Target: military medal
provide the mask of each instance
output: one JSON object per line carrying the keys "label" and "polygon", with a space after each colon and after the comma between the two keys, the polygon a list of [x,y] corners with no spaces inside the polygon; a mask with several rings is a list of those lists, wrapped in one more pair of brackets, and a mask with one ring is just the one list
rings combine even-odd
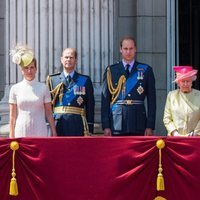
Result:
{"label": "military medal", "polygon": [[143,68],[139,68],[141,69],[138,69],[138,74],[137,79],[139,80],[143,80],[143,75],[144,77],[143,72]]}
{"label": "military medal", "polygon": [[85,93],[85,86],[80,86],[80,95],[85,95],[86,91]]}
{"label": "military medal", "polygon": [[140,95],[144,92],[144,88],[140,85],[137,89],[137,91]]}
{"label": "military medal", "polygon": [[74,95],[85,95],[86,93],[86,91],[85,86],[79,86],[75,85],[73,88],[74,92]]}
{"label": "military medal", "polygon": [[79,105],[80,106],[83,102],[84,101],[82,97],[80,96],[79,96],[76,101],[77,101],[77,102]]}
{"label": "military medal", "polygon": [[76,85],[73,87],[74,95],[77,95],[78,96],[77,100],[76,100],[79,106],[84,102],[83,97],[82,99],[81,95],[85,95],[86,93],[86,91],[85,86],[80,86]]}
{"label": "military medal", "polygon": [[78,95],[79,91],[79,87],[76,85],[73,87],[74,95]]}

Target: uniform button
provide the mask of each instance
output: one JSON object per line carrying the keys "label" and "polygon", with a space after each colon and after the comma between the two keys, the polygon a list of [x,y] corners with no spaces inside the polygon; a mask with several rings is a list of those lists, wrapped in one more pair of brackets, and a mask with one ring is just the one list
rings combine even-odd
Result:
{"label": "uniform button", "polygon": [[128,94],[129,98],[131,95],[132,94]]}
{"label": "uniform button", "polygon": [[72,104],[68,103],[68,107],[69,106]]}

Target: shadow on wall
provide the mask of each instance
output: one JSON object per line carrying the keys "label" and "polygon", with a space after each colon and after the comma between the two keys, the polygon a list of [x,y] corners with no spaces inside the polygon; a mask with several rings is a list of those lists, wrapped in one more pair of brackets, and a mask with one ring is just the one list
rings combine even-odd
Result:
{"label": "shadow on wall", "polygon": [[0,92],[0,101],[1,101],[4,95],[4,92]]}

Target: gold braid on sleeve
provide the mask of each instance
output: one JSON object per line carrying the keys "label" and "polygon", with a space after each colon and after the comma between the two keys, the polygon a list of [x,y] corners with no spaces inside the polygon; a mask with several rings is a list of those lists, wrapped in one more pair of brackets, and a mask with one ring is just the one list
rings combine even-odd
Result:
{"label": "gold braid on sleeve", "polygon": [[122,88],[123,91],[122,92],[125,90],[125,86],[126,78],[124,75],[120,76],[119,80],[118,81],[117,87],[115,89],[113,86],[112,81],[112,77],[110,69],[110,67],[108,67],[107,70],[107,78],[108,88],[112,96],[112,99],[111,104],[113,104],[116,100],[118,97]]}

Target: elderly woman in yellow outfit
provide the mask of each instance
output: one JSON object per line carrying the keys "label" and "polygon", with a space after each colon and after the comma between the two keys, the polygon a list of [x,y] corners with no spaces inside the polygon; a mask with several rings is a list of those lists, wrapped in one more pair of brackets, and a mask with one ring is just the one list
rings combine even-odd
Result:
{"label": "elderly woman in yellow outfit", "polygon": [[163,121],[166,128],[169,136],[196,136],[200,135],[200,91],[192,88],[192,82],[196,80],[197,71],[190,66],[176,66],[173,68],[176,73],[176,78],[174,82],[176,82],[179,88],[173,91],[169,92],[167,97],[166,102],[164,113]]}

